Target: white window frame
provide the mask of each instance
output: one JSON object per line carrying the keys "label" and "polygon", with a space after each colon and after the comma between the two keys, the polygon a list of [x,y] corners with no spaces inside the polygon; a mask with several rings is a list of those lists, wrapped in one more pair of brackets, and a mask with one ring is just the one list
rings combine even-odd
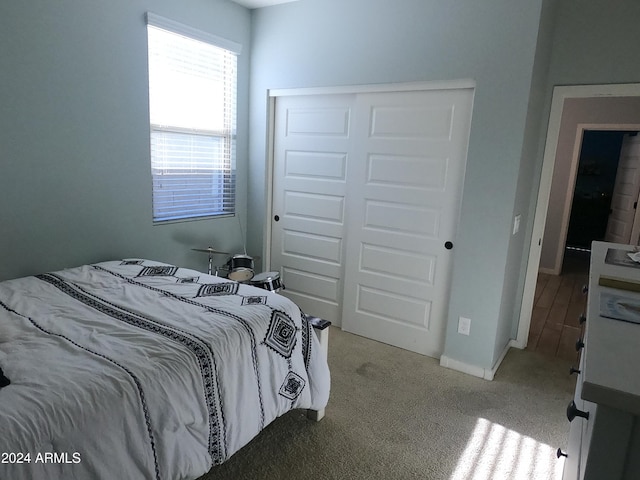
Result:
{"label": "white window frame", "polygon": [[[235,189],[236,181],[235,164],[237,81],[237,57],[241,51],[241,45],[234,42],[199,30],[148,12],[146,16],[148,31],[150,128],[153,218],[154,224],[180,221],[205,219],[219,216],[235,214]],[[205,48],[214,47],[211,51],[215,52],[215,64],[224,68],[217,79],[223,80],[224,88],[219,97],[221,110],[216,112],[218,118],[224,118],[221,122],[208,121],[206,113],[193,107],[194,114],[183,115],[181,120],[179,113],[173,114],[170,109],[161,110],[167,102],[159,100],[167,97],[166,89],[161,97],[153,91],[161,81],[159,74],[152,69],[152,52],[163,52],[159,49],[156,34],[168,32],[193,41],[209,44]],[[196,59],[188,67],[196,66],[200,60]],[[202,119],[191,122],[192,118]]]}

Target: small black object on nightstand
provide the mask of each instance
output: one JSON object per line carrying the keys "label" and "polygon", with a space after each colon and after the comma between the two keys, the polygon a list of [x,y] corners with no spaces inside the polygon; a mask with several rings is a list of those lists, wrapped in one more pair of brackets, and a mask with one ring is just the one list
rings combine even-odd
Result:
{"label": "small black object on nightstand", "polygon": [[310,322],[314,329],[323,330],[330,326],[331,322],[327,320],[309,315],[305,314],[305,316],[308,322]]}

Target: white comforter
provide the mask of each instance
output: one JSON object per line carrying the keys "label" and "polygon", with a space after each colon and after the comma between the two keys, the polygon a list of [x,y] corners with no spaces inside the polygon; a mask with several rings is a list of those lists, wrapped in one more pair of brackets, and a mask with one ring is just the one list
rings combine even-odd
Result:
{"label": "white comforter", "polygon": [[273,420],[293,408],[323,409],[329,397],[329,375],[327,364],[313,331],[295,304],[273,292],[157,262],[144,260],[108,262],[0,283],[0,366],[12,383],[0,390],[0,479],[100,479],[156,479],[173,480],[198,477],[236,452]]}

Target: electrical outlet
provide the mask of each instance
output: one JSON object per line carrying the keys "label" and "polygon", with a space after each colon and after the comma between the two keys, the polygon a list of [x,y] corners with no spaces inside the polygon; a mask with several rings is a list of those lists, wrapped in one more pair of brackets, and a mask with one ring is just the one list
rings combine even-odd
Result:
{"label": "electrical outlet", "polygon": [[470,335],[470,333],[471,319],[464,317],[460,316],[459,319],[458,329],[458,333],[465,335]]}

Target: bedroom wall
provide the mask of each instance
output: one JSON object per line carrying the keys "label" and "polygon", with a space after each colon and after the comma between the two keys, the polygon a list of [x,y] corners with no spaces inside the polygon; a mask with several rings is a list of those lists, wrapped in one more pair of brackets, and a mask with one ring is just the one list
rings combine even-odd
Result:
{"label": "bedroom wall", "polygon": [[237,172],[238,184],[238,210],[246,223],[249,46],[250,40],[250,11],[226,0],[56,0],[0,1],[0,163],[0,225],[0,280],[112,258],[145,257],[206,270],[206,254],[190,251],[194,247],[205,247],[212,243],[224,249],[239,250],[241,243],[238,219],[232,218],[152,226],[149,145],[148,89],[145,14],[147,10],[243,44],[244,48],[239,60]]}
{"label": "bedroom wall", "polygon": [[544,124],[549,112],[547,80],[555,33],[557,11],[560,0],[544,0],[542,8],[532,75],[531,89],[522,152],[521,167],[518,178],[516,196],[512,218],[521,215],[520,231],[511,237],[509,248],[502,307],[504,314],[500,316],[493,359],[495,363],[511,340],[517,338],[519,322],[519,313],[522,306],[522,300],[535,213],[535,204],[537,200],[537,183],[540,173],[536,171],[538,160],[544,152],[545,140]]}
{"label": "bedroom wall", "polygon": [[[253,11],[250,144],[249,217],[250,244],[253,251],[261,250],[265,213],[265,179],[267,124],[267,89],[458,79],[471,78],[477,83],[460,224],[454,248],[454,271],[445,355],[466,364],[490,368],[502,343],[498,330],[510,331],[516,315],[514,301],[504,298],[513,292],[505,283],[519,282],[522,244],[512,245],[511,229],[516,200],[528,196],[531,179],[519,182],[542,0],[515,3],[508,0],[441,2],[434,0],[404,0],[401,5],[392,0],[306,0]],[[472,318],[471,336],[463,336],[455,333],[459,315]]]}
{"label": "bedroom wall", "polygon": [[618,0],[613,4],[604,0],[563,0],[560,4],[557,21],[558,27],[554,43],[550,69],[549,84],[556,85],[626,83],[638,82],[640,78],[640,64],[637,60],[637,47],[640,43],[640,31],[637,27],[640,16],[640,3],[635,0]]}

